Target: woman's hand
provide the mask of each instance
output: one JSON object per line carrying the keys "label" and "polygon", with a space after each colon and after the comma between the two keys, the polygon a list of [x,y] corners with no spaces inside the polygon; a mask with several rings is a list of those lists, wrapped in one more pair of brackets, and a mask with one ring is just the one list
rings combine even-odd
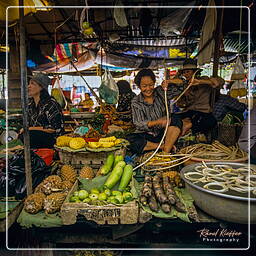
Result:
{"label": "woman's hand", "polygon": [[149,121],[147,125],[149,126],[147,127],[152,127],[157,126],[164,127],[162,128],[166,127],[167,123],[169,123],[166,118],[167,117],[164,117],[153,121]]}

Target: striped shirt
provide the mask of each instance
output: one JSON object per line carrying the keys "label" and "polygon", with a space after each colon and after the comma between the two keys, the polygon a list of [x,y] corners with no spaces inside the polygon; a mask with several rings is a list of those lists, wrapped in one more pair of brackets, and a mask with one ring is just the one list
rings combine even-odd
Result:
{"label": "striped shirt", "polygon": [[[166,116],[166,112],[164,100],[164,92],[163,87],[159,86],[154,89],[153,98],[153,104],[148,103],[144,101],[144,97],[141,93],[133,98],[132,103],[132,111],[133,123],[136,128],[136,133],[148,132],[155,136],[156,136],[160,133],[162,128],[156,126],[149,128],[147,124],[149,121],[153,121],[161,118]],[[170,100],[181,93],[183,89],[182,84],[181,86],[169,85],[167,92],[167,96],[169,107],[170,105]]]}

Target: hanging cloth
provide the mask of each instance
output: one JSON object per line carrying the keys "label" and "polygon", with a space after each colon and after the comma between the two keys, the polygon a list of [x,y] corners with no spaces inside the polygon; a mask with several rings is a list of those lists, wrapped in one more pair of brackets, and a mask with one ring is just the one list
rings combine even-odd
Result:
{"label": "hanging cloth", "polygon": [[[206,63],[210,63],[214,52],[215,43],[214,36],[214,31],[216,30],[217,16],[217,12],[216,8],[207,8],[206,13],[206,14],[203,26],[199,44],[199,49],[200,55],[199,53],[198,60],[198,65],[202,65]],[[215,4],[214,0],[209,0],[208,6],[215,6]],[[200,53],[200,50],[208,43],[208,44]],[[214,38],[209,42],[210,38]]]}

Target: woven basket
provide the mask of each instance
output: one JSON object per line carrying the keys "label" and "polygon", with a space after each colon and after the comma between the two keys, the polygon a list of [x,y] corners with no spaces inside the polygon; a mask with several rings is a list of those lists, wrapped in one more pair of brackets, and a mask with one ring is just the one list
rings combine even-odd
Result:
{"label": "woven basket", "polygon": [[224,124],[219,122],[218,125],[218,131],[217,140],[226,146],[232,146],[236,144],[237,143],[243,127],[243,123],[237,124]]}

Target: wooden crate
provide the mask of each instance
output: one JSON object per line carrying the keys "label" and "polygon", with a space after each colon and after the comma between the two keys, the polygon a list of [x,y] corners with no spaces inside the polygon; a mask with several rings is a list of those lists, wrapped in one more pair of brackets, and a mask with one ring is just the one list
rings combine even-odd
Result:
{"label": "wooden crate", "polygon": [[111,151],[93,152],[88,152],[90,151],[84,152],[70,152],[63,150],[59,149],[55,149],[58,151],[60,160],[62,164],[81,165],[91,165],[89,166],[98,165],[103,165],[107,157],[110,153],[125,155],[126,150],[125,148],[121,148],[116,150]]}
{"label": "wooden crate", "polygon": [[83,203],[70,203],[69,200],[70,196],[78,189],[78,181],[76,181],[69,193],[61,208],[61,217],[64,225],[71,225],[76,223],[78,215],[82,215],[88,220],[94,221],[98,224],[134,224],[139,222],[139,207],[136,201],[134,200],[126,204],[121,206],[111,205],[111,204],[104,206],[98,206],[90,205]]}

